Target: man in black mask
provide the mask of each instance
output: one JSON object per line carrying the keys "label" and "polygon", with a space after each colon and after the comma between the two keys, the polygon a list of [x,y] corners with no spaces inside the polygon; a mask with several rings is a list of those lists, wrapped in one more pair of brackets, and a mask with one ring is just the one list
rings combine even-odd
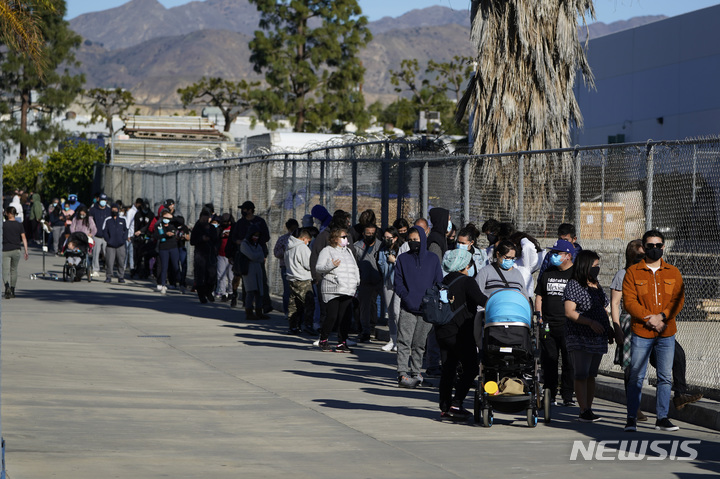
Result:
{"label": "man in black mask", "polygon": [[357,262],[360,274],[360,283],[358,290],[359,313],[362,331],[358,339],[359,342],[369,342],[377,322],[377,300],[382,288],[382,277],[377,264],[377,254],[383,244],[376,237],[377,227],[373,224],[364,226],[362,240],[353,244],[353,252]]}
{"label": "man in black mask", "polygon": [[106,250],[106,284],[112,281],[114,265],[117,261],[119,283],[125,283],[124,276],[125,269],[126,241],[128,237],[128,229],[125,218],[119,216],[119,205],[113,204],[110,209],[110,216],[106,218],[102,226],[101,234],[107,245]]}

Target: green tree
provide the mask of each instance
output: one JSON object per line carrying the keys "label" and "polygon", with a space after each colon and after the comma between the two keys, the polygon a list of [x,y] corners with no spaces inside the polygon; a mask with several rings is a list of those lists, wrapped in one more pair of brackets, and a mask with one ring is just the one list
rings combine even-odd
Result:
{"label": "green tree", "polygon": [[85,142],[66,142],[61,145],[61,149],[50,154],[43,173],[43,197],[48,198],[66,196],[71,193],[76,193],[82,201],[90,198],[95,164],[105,162],[105,149]]}
{"label": "green tree", "polygon": [[54,11],[54,7],[51,0],[27,0],[23,1],[7,0],[0,0],[0,43],[6,45],[10,50],[27,57],[37,67],[37,71],[42,74],[46,66],[44,55],[44,39],[37,13],[40,10]]}
{"label": "green tree", "polygon": [[[72,32],[63,17],[65,13],[65,0],[51,0],[52,9],[38,8],[37,14],[42,35],[45,40],[46,66],[45,72],[29,57],[12,49],[7,51],[0,66],[0,89],[3,93],[0,109],[0,113],[9,114],[8,119],[0,123],[0,139],[20,146],[20,159],[26,159],[29,150],[41,152],[49,149],[63,136],[62,127],[52,121],[53,116],[67,108],[80,92],[84,79],[84,75],[72,75],[69,69],[78,65],[74,56],[74,50],[80,45],[81,37]],[[34,119],[35,131],[30,131],[29,125]]]}
{"label": "green tree", "polygon": [[19,160],[12,164],[4,166],[3,188],[7,191],[12,191],[16,189],[22,189],[26,191],[30,190],[37,191],[39,180],[44,168],[44,163],[40,158],[32,156],[24,160]]}
{"label": "green tree", "polygon": [[111,135],[114,134],[112,120],[115,115],[120,116],[128,110],[136,103],[131,92],[121,88],[108,89],[98,88],[94,88],[83,93],[83,96],[88,100],[91,116],[90,123],[94,123],[100,120],[103,120]]}
{"label": "green tree", "polygon": [[255,89],[260,86],[260,82],[249,82],[242,80],[235,82],[215,77],[213,78],[204,77],[199,81],[187,87],[178,89],[177,91],[185,108],[192,104],[201,105],[209,105],[217,107],[221,110],[225,121],[224,131],[228,133],[232,124],[238,116],[247,111],[252,109],[256,102],[256,96]]}
{"label": "green tree", "polygon": [[457,104],[462,99],[463,86],[470,78],[474,71],[474,60],[470,57],[455,55],[451,61],[438,63],[433,60],[429,60],[426,73],[436,73],[437,76],[435,82],[436,88],[447,93],[451,93]]}
{"label": "green tree", "polygon": [[261,92],[257,109],[261,120],[271,122],[278,115],[292,117],[295,132],[329,130],[333,121],[366,121],[364,99],[361,89],[365,70],[357,54],[372,38],[357,0],[249,0],[258,7],[261,16],[260,27],[250,45],[255,72],[264,73],[268,88]]}

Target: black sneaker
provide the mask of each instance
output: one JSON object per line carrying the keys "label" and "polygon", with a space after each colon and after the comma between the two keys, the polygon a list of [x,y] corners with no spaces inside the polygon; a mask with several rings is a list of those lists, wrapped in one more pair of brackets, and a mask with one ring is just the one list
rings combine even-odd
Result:
{"label": "black sneaker", "polygon": [[442,368],[439,366],[429,367],[425,372],[425,376],[432,377],[440,377],[442,374]]}
{"label": "black sneaker", "polygon": [[105,278],[107,279],[103,282],[106,283],[110,283],[112,282],[111,278]]}
{"label": "black sneaker", "polygon": [[671,421],[667,418],[662,418],[664,419],[659,419],[656,421],[655,430],[670,431],[675,431],[679,430],[679,427],[670,422]]}
{"label": "black sneaker", "polygon": [[449,416],[457,420],[466,420],[473,416],[472,413],[461,406],[453,406],[446,412]]}
{"label": "black sneaker", "polygon": [[289,328],[286,332],[287,335],[298,335],[300,334],[300,330],[296,328]]}
{"label": "black sneaker", "polygon": [[576,406],[576,402],[574,400],[570,399],[565,399],[567,400],[563,400],[563,406],[568,407],[572,407]]}
{"label": "black sneaker", "polygon": [[591,409],[588,409],[580,414],[578,417],[578,421],[583,422],[589,423],[590,422],[596,422],[601,420],[601,417],[593,413]]}
{"label": "black sneaker", "polygon": [[624,428],[624,432],[636,432],[637,430],[636,418],[627,418],[627,420],[626,424]]}
{"label": "black sneaker", "polygon": [[338,353],[352,353],[352,351],[347,345],[345,342],[339,344],[335,347],[334,351]]}
{"label": "black sneaker", "polygon": [[323,340],[325,341],[320,341],[318,346],[322,352],[331,352],[335,349],[333,347],[329,345],[327,340]]}

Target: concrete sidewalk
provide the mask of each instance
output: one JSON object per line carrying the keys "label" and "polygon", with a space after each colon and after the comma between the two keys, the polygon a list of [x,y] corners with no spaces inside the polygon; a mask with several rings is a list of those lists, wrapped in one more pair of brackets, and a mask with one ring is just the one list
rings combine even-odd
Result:
{"label": "concrete sidewalk", "polygon": [[[667,477],[672,475],[704,477],[719,473],[717,432],[679,421],[682,430],[672,433],[655,432],[650,421],[636,434],[623,433],[624,407],[599,399],[595,409],[605,420],[590,425],[576,422],[577,408],[555,408],[552,422],[527,429],[524,417],[498,414],[492,429],[438,421],[437,389],[399,390],[395,383],[394,354],[380,351],[381,342],[357,346],[354,354],[321,353],[311,345],[312,338],[283,335],[286,325],[279,314],[266,321],[246,322],[240,309],[231,310],[226,303],[201,305],[194,296],[171,291],[166,297],[152,291],[150,282],[128,281],[127,285],[29,280],[28,273],[40,271],[39,255],[34,254],[29,262],[22,262],[17,299],[2,300],[2,431],[7,443],[7,469],[11,478],[226,478],[305,477],[400,478],[479,477],[510,475],[525,477]],[[570,461],[573,441],[630,440],[699,440],[695,460],[631,461]],[[59,273],[61,260],[52,258],[50,269]]]}

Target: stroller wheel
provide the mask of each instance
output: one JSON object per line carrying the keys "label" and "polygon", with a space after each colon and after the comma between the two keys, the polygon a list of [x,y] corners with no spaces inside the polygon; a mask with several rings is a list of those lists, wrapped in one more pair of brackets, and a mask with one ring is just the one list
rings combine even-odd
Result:
{"label": "stroller wheel", "polygon": [[533,408],[528,408],[526,413],[527,417],[527,423],[528,427],[536,427],[538,419],[537,410]]}
{"label": "stroller wheel", "polygon": [[543,392],[543,397],[544,421],[546,424],[551,422],[551,403],[550,390],[546,388]]}
{"label": "stroller wheel", "polygon": [[490,408],[486,408],[482,410],[482,421],[483,427],[491,427],[493,423],[493,413],[491,409]]}
{"label": "stroller wheel", "polygon": [[65,264],[63,268],[63,282],[66,282],[68,277],[68,268],[69,268],[68,264]]}

